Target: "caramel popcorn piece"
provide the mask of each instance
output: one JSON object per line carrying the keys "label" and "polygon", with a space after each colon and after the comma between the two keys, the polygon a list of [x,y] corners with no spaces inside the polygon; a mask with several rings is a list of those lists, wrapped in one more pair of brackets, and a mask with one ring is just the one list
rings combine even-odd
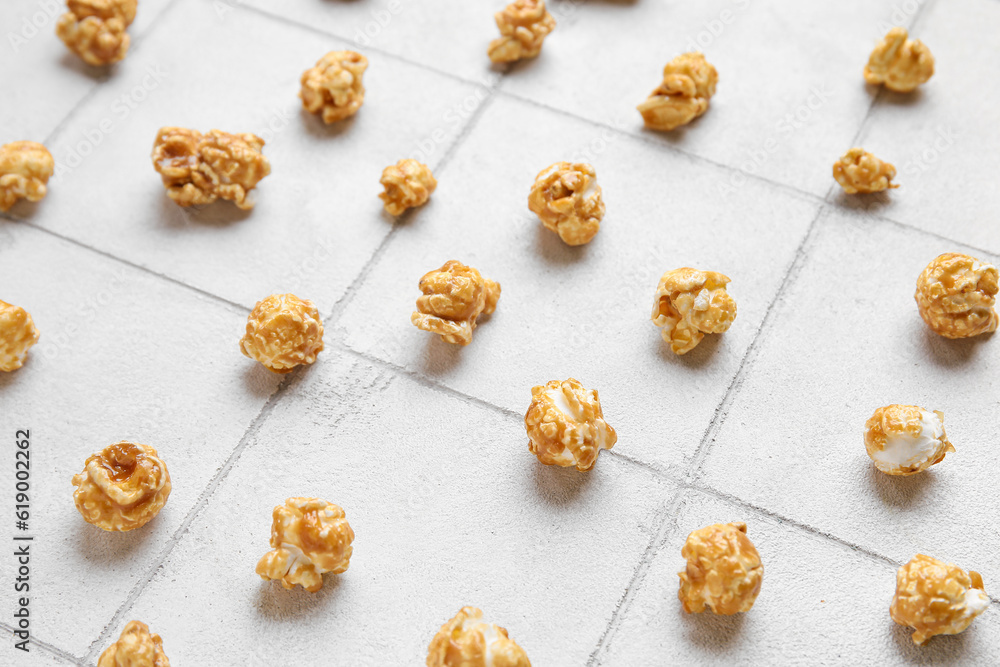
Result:
{"label": "caramel popcorn piece", "polygon": [[170,667],[169,661],[163,650],[161,637],[156,634],[151,634],[147,625],[138,621],[131,621],[126,625],[117,642],[110,645],[101,655],[98,661],[98,667]]}
{"label": "caramel popcorn piece", "polygon": [[54,171],[54,159],[43,144],[29,141],[19,141],[0,146],[0,211],[7,212],[21,197],[35,203],[41,200],[47,195],[47,183]]}
{"label": "caramel popcorn piece", "polygon": [[530,210],[537,214],[546,228],[557,233],[564,242],[573,247],[589,243],[598,232],[605,212],[601,188],[597,183],[596,172],[590,164],[581,163],[557,162],[538,174],[530,192],[528,201]]}
{"label": "caramel popcorn piece", "polygon": [[681,268],[666,272],[661,278],[656,292],[651,320],[660,329],[663,339],[671,345],[671,351],[680,356],[694,349],[701,341],[706,333],[723,333],[729,329],[737,313],[736,303],[728,293],[726,287],[730,280],[726,275],[712,271],[702,271],[690,268]]}
{"label": "caramel popcorn piece", "polygon": [[108,447],[87,459],[84,471],[74,476],[71,482],[77,487],[74,496],[76,507],[87,522],[107,531],[129,531],[143,526],[155,517],[165,504],[171,491],[170,477],[165,463],[154,448],[147,445],[123,441]]}
{"label": "caramel popcorn piece", "polygon": [[647,127],[654,130],[669,131],[687,124],[704,113],[708,109],[710,98],[714,95],[718,81],[718,74],[715,68],[705,60],[705,56],[697,51],[680,55],[665,66],[662,83],[651,93],[647,100],[637,106]]}
{"label": "caramel popcorn piece", "polygon": [[753,544],[746,535],[746,524],[742,522],[723,524],[714,524],[692,532],[687,539],[680,554],[687,560],[686,570],[679,573],[680,585],[678,596],[686,613],[702,613],[707,605],[715,614],[727,615],[750,611],[761,589],[763,569],[759,554]]}
{"label": "caramel popcorn piece", "polygon": [[495,20],[502,36],[494,40],[489,44],[488,55],[493,62],[504,63],[535,57],[540,53],[545,37],[555,28],[556,22],[552,15],[547,11],[544,0],[516,0],[495,14]]}
{"label": "caramel popcorn piece", "polygon": [[398,216],[410,208],[422,205],[427,202],[430,196],[436,188],[437,182],[428,166],[413,159],[405,159],[384,169],[380,181],[386,190],[378,196],[383,200],[385,209],[390,215]]}
{"label": "caramel popcorn piece", "polygon": [[907,29],[900,27],[893,27],[871,53],[869,61],[864,70],[864,76],[867,83],[875,85],[883,84],[892,91],[904,93],[910,92],[930,79],[934,72],[934,59],[928,48],[921,42],[908,39]]}
{"label": "caramel popcorn piece", "polygon": [[254,204],[247,197],[260,181],[270,173],[270,164],[261,151],[265,140],[250,133],[236,135],[214,130],[204,134],[194,130],[175,127],[164,127],[159,130],[153,148],[152,158],[154,167],[161,176],[168,195],[174,202],[183,207],[213,203],[219,198],[231,201],[244,210],[252,209]]}
{"label": "caramel popcorn piece", "polygon": [[287,499],[285,504],[274,507],[270,544],[272,549],[261,558],[256,567],[256,572],[264,580],[280,580],[283,587],[290,590],[297,584],[311,592],[318,592],[323,586],[322,574],[328,572],[339,574],[347,571],[353,550],[351,545],[355,536],[340,506],[315,498],[296,497]]}
{"label": "caramel popcorn piece", "polygon": [[617,441],[617,435],[614,429],[605,422],[597,390],[587,390],[574,377],[563,381],[550,381],[543,386],[532,387],[532,400],[524,419],[529,441],[529,449],[544,465],[575,466],[579,472],[589,471],[594,465],[601,449],[611,449]]}
{"label": "caramel popcorn piece", "polygon": [[532,667],[525,651],[510,638],[506,629],[482,620],[483,612],[478,608],[467,606],[461,609],[457,615],[444,624],[434,637],[429,647],[426,662],[427,667]]}
{"label": "caramel popcorn piece", "polygon": [[276,294],[258,302],[248,317],[245,334],[240,342],[240,349],[244,355],[259,362],[274,373],[288,373],[298,365],[315,363],[318,353],[324,349],[323,339],[324,329],[319,313],[311,301],[301,299],[292,294]]}
{"label": "caramel popcorn piece", "polygon": [[410,322],[420,329],[440,335],[446,342],[464,346],[469,344],[479,316],[493,313],[500,297],[501,289],[499,283],[483,278],[479,271],[452,259],[445,263],[440,269],[428,272],[420,280],[419,287],[423,294],[416,302],[417,311],[412,313]]}
{"label": "caramel popcorn piece", "polygon": [[989,600],[985,592],[982,577],[975,571],[966,572],[953,564],[919,554],[898,569],[896,589],[890,608],[890,615],[895,623],[915,629],[911,639],[920,646],[936,635],[962,633],[989,605]]}
{"label": "caramel popcorn piece", "polygon": [[22,308],[0,300],[0,371],[11,372],[22,367],[30,348],[37,343],[40,335],[29,313]]}
{"label": "caramel popcorn piece", "polygon": [[998,313],[993,309],[998,292],[998,269],[973,257],[957,253],[946,253],[931,261],[918,278],[915,296],[920,316],[933,331],[947,338],[965,338],[996,331],[998,327]]}
{"label": "caramel popcorn piece", "polygon": [[947,453],[956,451],[948,440],[943,425],[943,413],[936,411],[932,412],[916,406],[894,404],[878,408],[865,424],[865,444],[867,452],[878,470],[890,475],[909,475],[918,473],[941,461]]}
{"label": "caramel popcorn piece", "polygon": [[313,114],[321,113],[324,123],[329,124],[345,119],[357,113],[364,101],[365,91],[362,81],[363,75],[368,66],[366,57],[354,51],[331,51],[321,58],[314,67],[307,70],[302,74],[300,96],[304,109]]}
{"label": "caramel popcorn piece", "polygon": [[56,34],[66,45],[73,52],[87,63],[94,66],[108,65],[120,61],[125,57],[129,47],[130,39],[125,29],[134,21],[137,9],[137,0],[67,0],[68,12],[61,16],[56,27]]}
{"label": "caramel popcorn piece", "polygon": [[882,161],[870,153],[860,148],[852,148],[833,165],[833,175],[836,181],[840,184],[847,194],[868,193],[873,193],[900,187],[890,182],[896,176],[896,169],[892,164]]}

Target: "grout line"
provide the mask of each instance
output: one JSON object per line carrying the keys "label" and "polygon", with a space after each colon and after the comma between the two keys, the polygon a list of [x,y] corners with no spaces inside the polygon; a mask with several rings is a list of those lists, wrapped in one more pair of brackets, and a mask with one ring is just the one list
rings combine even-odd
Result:
{"label": "grout line", "polygon": [[[32,635],[28,641],[39,648],[43,651],[68,662],[74,665],[80,665],[84,664],[81,660],[70,653],[59,648],[49,643],[39,640]],[[0,631],[13,635],[15,628],[3,622],[0,622]]]}
{"label": "grout line", "polygon": [[229,300],[210,292],[149,268],[119,257],[109,252],[94,247],[62,234],[40,226],[29,220],[19,220],[18,223],[36,231],[53,237],[82,249],[88,251],[149,275],[158,278],[207,298],[241,314],[247,314],[249,309],[244,305]]}
{"label": "grout line", "polygon": [[294,371],[285,376],[272,393],[260,411],[247,428],[237,445],[204,489],[177,529],[154,560],[153,564],[146,573],[131,589],[126,599],[119,607],[100,635],[90,646],[83,662],[93,662],[98,650],[106,643],[125,615],[130,611],[137,599],[163,566],[176,546],[195,520],[206,507],[210,498],[233,469],[243,453],[268,419],[287,390],[302,373]]}

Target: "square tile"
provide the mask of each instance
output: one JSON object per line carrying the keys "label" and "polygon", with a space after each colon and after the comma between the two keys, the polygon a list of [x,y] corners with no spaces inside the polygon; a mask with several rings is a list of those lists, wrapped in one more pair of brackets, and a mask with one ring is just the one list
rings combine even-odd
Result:
{"label": "square tile", "polygon": [[1000,230],[992,213],[1000,207],[1000,191],[996,186],[1000,155],[990,148],[1000,143],[1000,129],[995,114],[972,111],[967,98],[974,94],[977,107],[996,109],[1000,104],[1000,60],[983,56],[994,51],[1000,26],[1000,4],[984,0],[961,0],[933,3],[910,37],[922,40],[935,55],[935,76],[911,95],[886,93],[876,108],[858,144],[896,166],[900,187],[884,199],[852,198],[838,193],[838,204],[880,212],[888,217],[1000,254]]}
{"label": "square tile", "polygon": [[[1000,581],[1000,535],[995,528],[995,483],[1000,467],[993,452],[994,435],[1000,426],[1000,351],[996,335],[952,341],[933,333],[920,319],[913,297],[917,277],[927,263],[942,252],[964,251],[920,232],[835,212],[825,220],[800,272],[782,302],[704,463],[704,478],[708,485],[903,563],[921,552],[981,572],[987,581]],[[944,412],[946,430],[957,451],[926,472],[912,476],[888,476],[874,469],[863,443],[864,424],[877,407],[896,403],[917,405]]]}
{"label": "square tile", "polygon": [[[0,298],[28,309],[41,335],[21,370],[0,374],[0,432],[11,439],[19,428],[30,430],[32,542],[33,631],[40,638],[81,657],[172,536],[212,476],[231,453],[278,383],[278,378],[239,354],[238,343],[246,316],[188,290],[23,226],[10,232],[17,242],[0,250]],[[126,533],[108,533],[85,523],[74,506],[72,479],[90,455],[122,439],[153,445],[167,463],[172,479],[172,494],[157,518],[143,528]],[[0,466],[0,486],[14,489],[14,464]],[[14,559],[0,559],[0,578],[13,580]]]}
{"label": "square tile", "polygon": [[[373,53],[365,76],[366,102],[356,117],[327,128],[319,118],[303,111],[297,97],[300,74],[326,52],[346,45],[245,10],[218,15],[210,3],[182,0],[131,59],[122,79],[94,94],[50,147],[62,169],[55,177],[46,201],[33,207],[34,223],[248,307],[273,292],[293,291],[312,300],[327,314],[393,226],[377,197],[382,168],[413,153],[425,136],[437,139],[431,166],[462,126],[445,115],[450,106],[461,102],[473,87]],[[264,149],[273,170],[255,190],[256,208],[247,214],[226,201],[186,211],[169,200],[149,157],[158,128],[172,126],[256,133],[268,142]],[[406,104],[429,88],[438,92],[420,105]],[[199,48],[178,48],[178,34]]]}
{"label": "square tile", "polygon": [[[991,664],[1000,635],[996,604],[982,615],[961,635],[936,637],[922,648],[912,644],[911,631],[891,621],[888,611],[895,588],[895,566],[776,520],[696,491],[688,494],[676,521],[677,527],[655,556],[643,582],[597,663],[601,665],[645,665],[668,664],[701,665],[759,665],[763,664],[828,665]],[[716,616],[707,610],[702,614],[685,614],[677,597],[679,583],[677,574],[686,567],[680,551],[689,533],[706,525],[744,520],[748,536],[758,550],[765,570],[761,591],[751,611],[731,616]]]}
{"label": "square tile", "polygon": [[[348,355],[337,355],[302,376],[278,406],[128,616],[143,619],[162,634],[172,661],[218,664],[419,664],[436,629],[464,605],[477,605],[511,633],[538,665],[583,665],[606,626],[650,537],[650,521],[673,488],[635,465],[605,455],[588,474],[541,466],[527,450],[520,421],[377,369]],[[342,575],[327,575],[321,592],[289,591],[254,574],[255,563],[268,549],[271,507],[298,495],[322,497],[343,507],[356,535],[350,569]],[[177,614],[181,607],[200,610],[198,614]]]}
{"label": "square tile", "polygon": [[[428,376],[455,389],[520,413],[528,408],[531,386],[572,376],[600,392],[606,417],[619,434],[618,452],[666,467],[682,467],[705,433],[818,207],[815,203],[752,181],[724,196],[705,196],[724,170],[572,119],[503,96],[492,102],[452,160],[432,199],[432,208],[400,228],[335,327],[350,347]],[[721,271],[733,279],[730,288],[740,312],[729,333],[707,337],[694,351],[680,358],[672,354],[649,319],[660,274],[684,266]],[[504,289],[496,313],[482,320],[470,345],[459,349],[410,324],[421,276],[452,258],[474,266]],[[535,174],[557,160],[585,159],[595,166],[607,209],[601,231],[589,245],[572,249],[545,228],[526,205]]]}
{"label": "square tile", "polygon": [[[694,3],[633,2],[593,2],[580,6],[570,30],[552,32],[541,58],[521,64],[506,76],[501,89],[739,169],[823,196],[832,184],[831,164],[848,149],[873,99],[874,89],[867,90],[862,73],[870,52],[894,18],[913,19],[904,11],[897,17],[895,0],[851,0],[835,3],[805,3],[790,0],[762,3],[745,0],[711,0]],[[666,134],[645,129],[636,107],[661,83],[663,66],[679,54],[701,50],[719,72],[719,84],[709,110],[692,124]],[[717,179],[709,191],[720,194],[739,186],[746,175],[734,173]],[[626,35],[629,39],[606,39],[597,35]]]}

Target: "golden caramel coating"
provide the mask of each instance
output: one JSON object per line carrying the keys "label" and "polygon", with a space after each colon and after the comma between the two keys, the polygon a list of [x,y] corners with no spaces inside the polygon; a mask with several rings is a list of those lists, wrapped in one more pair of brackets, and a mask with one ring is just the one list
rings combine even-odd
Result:
{"label": "golden caramel coating", "polygon": [[437,186],[437,182],[428,166],[413,159],[405,159],[384,169],[380,181],[386,191],[378,196],[383,200],[385,210],[392,215],[398,216],[408,209],[425,204]]}
{"label": "golden caramel coating", "polygon": [[998,314],[994,307],[998,290],[998,268],[968,255],[947,252],[931,261],[918,278],[915,296],[920,316],[933,331],[946,338],[965,338],[996,331],[998,327]]}
{"label": "golden caramel coating", "polygon": [[440,335],[445,342],[464,346],[470,343],[480,315],[488,315],[494,312],[501,293],[500,283],[483,278],[479,271],[454,260],[450,260],[439,269],[427,273],[420,280],[419,287],[423,294],[417,299],[415,312],[411,314],[411,323],[423,330]]}
{"label": "golden caramel coating", "polygon": [[989,600],[985,592],[982,577],[975,571],[966,572],[953,564],[919,554],[898,569],[896,589],[890,608],[890,615],[895,623],[915,629],[911,639],[920,646],[935,635],[962,633],[989,605]]}
{"label": "golden caramel coating", "polygon": [[943,425],[944,414],[939,411],[932,412],[916,406],[894,404],[878,408],[865,424],[865,444],[867,452],[878,470],[890,475],[909,475],[921,472],[944,459],[946,454],[956,450],[948,440]]}
{"label": "golden caramel coating", "polygon": [[274,373],[288,373],[298,365],[314,363],[318,353],[324,349],[323,339],[324,329],[319,313],[311,301],[301,299],[292,294],[276,294],[258,302],[248,317],[245,334],[240,342],[240,349],[244,355],[259,362]]}
{"label": "golden caramel coating", "polygon": [[89,64],[95,66],[108,65],[122,60],[126,55],[131,40],[125,30],[134,20],[137,9],[137,0],[67,0],[68,12],[61,16],[56,27],[56,33],[69,49]]}
{"label": "golden caramel coating", "polygon": [[43,144],[29,141],[17,141],[0,146],[0,211],[7,212],[21,197],[35,203],[41,200],[47,195],[47,183],[54,171],[55,164],[52,156]]}
{"label": "golden caramel coating", "polygon": [[164,127],[159,130],[154,144],[152,159],[154,167],[161,176],[168,195],[174,202],[183,207],[213,203],[219,198],[231,201],[244,210],[252,209],[254,204],[247,197],[260,181],[270,173],[270,164],[261,152],[265,140],[250,133],[236,135],[214,130],[204,134],[194,130],[175,127]]}
{"label": "golden caramel coating", "polygon": [[117,642],[113,643],[103,652],[98,660],[98,667],[169,667],[170,663],[163,650],[162,641],[159,635],[150,633],[147,625],[138,621],[131,621],[126,625]]}
{"label": "golden caramel coating", "polygon": [[22,367],[29,350],[39,340],[40,334],[36,327],[30,314],[22,308],[0,300],[0,371],[11,372]]}
{"label": "golden caramel coating", "polygon": [[666,272],[661,278],[656,292],[651,320],[660,329],[663,339],[671,345],[671,349],[675,354],[682,355],[695,348],[701,341],[706,333],[723,333],[729,329],[737,313],[737,305],[725,287],[731,281],[726,275],[712,271],[702,271],[690,268],[681,268]]}
{"label": "golden caramel coating", "polygon": [[165,504],[171,491],[170,476],[166,465],[152,446],[123,441],[107,447],[88,458],[83,471],[72,478],[72,483],[77,487],[74,496],[76,507],[87,522],[107,531],[129,531],[143,526],[155,517]]}
{"label": "golden caramel coating", "polygon": [[431,641],[426,662],[427,667],[532,667],[525,651],[510,638],[506,629],[482,620],[483,612],[478,608],[467,606],[461,609],[456,616],[445,623]]}
{"label": "golden caramel coating", "polygon": [[934,59],[928,48],[921,42],[908,39],[907,30],[901,27],[893,27],[873,51],[864,72],[865,79],[869,84],[878,85],[883,84],[888,88],[896,92],[910,92],[930,79],[934,72]]}
{"label": "golden caramel coating", "polygon": [[870,153],[860,148],[852,148],[833,165],[833,176],[847,194],[868,193],[873,193],[900,187],[890,182],[896,176],[896,169],[892,164],[882,161]]}
{"label": "golden caramel coating", "polygon": [[605,212],[601,189],[597,182],[596,172],[591,165],[583,163],[558,162],[545,169],[538,174],[530,192],[528,202],[530,210],[537,214],[546,228],[557,233],[564,242],[573,247],[589,243],[598,232]]}
{"label": "golden caramel coating", "polygon": [[553,380],[542,386],[532,387],[532,400],[524,419],[529,441],[529,449],[544,465],[573,466],[580,472],[589,471],[594,465],[601,449],[611,449],[617,441],[617,433],[604,419],[597,390],[586,390],[576,379],[570,378],[562,382]]}
{"label": "golden caramel coating", "polygon": [[502,36],[494,40],[489,44],[488,55],[493,62],[504,63],[535,57],[540,53],[545,38],[556,26],[555,18],[547,11],[544,0],[516,0],[495,14],[495,20]]}
{"label": "golden caramel coating", "polygon": [[301,79],[301,89],[299,96],[306,111],[316,114],[321,113],[324,123],[329,124],[345,119],[356,114],[364,102],[365,92],[362,80],[364,73],[368,66],[366,57],[354,51],[332,51],[323,56],[314,66],[303,73]]}
{"label": "golden caramel coating", "polygon": [[763,569],[759,554],[753,544],[746,535],[746,523],[714,524],[690,533],[680,554],[687,560],[686,570],[679,573],[680,585],[678,596],[686,613],[702,613],[707,605],[715,614],[726,615],[750,611],[761,589]]}
{"label": "golden caramel coating", "polygon": [[650,95],[647,100],[637,106],[647,127],[654,130],[668,131],[687,124],[704,113],[708,109],[710,98],[714,95],[718,81],[718,73],[714,66],[708,63],[702,53],[692,52],[680,55],[667,64],[664,69],[662,82]]}
{"label": "golden caramel coating", "polygon": [[339,574],[347,571],[353,550],[351,545],[355,536],[340,506],[315,498],[296,497],[287,499],[285,504],[274,507],[270,544],[272,549],[261,558],[256,567],[256,572],[263,580],[280,580],[284,588],[291,589],[300,584],[308,592],[318,592],[323,586],[322,574],[328,572]]}

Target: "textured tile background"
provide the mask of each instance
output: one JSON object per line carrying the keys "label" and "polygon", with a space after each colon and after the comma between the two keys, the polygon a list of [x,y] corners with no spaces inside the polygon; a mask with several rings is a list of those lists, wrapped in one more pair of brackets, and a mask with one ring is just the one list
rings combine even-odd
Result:
{"label": "textured tile background", "polygon": [[[927,333],[911,299],[916,275],[934,255],[957,250],[1000,261],[997,208],[1000,5],[993,0],[759,1],[553,0],[558,26],[537,61],[492,68],[484,53],[501,0],[141,0],[129,58],[106,72],[79,65],[52,33],[62,2],[13,0],[0,6],[1,141],[43,140],[63,167],[44,202],[0,215],[0,298],[27,307],[43,334],[24,370],[0,378],[0,430],[31,427],[34,470],[33,652],[28,657],[0,646],[0,665],[90,665],[133,617],[151,624],[176,665],[419,665],[436,627],[468,603],[510,629],[538,666],[995,664],[1000,648],[1000,517],[994,497],[1000,465],[993,451],[1000,424],[1000,351],[994,338],[951,342]],[[248,215],[225,203],[183,212],[167,200],[147,155],[162,124],[257,132],[273,167]],[[169,463],[175,490],[159,519],[136,533],[109,536],[83,523],[72,504],[70,479],[90,453],[122,437],[155,444]],[[252,569],[267,546],[271,507],[291,495],[318,495],[344,506],[357,536],[351,568],[315,595],[259,581]],[[764,589],[751,613],[729,618],[684,615],[676,598],[680,548],[688,532],[711,522],[745,520],[766,565]],[[965,633],[916,648],[887,615],[896,567],[920,551],[981,571],[995,604]],[[587,474],[541,467],[527,451],[522,418],[533,385],[572,375],[598,390],[620,442]],[[668,353],[647,317],[659,274],[684,264],[728,273],[740,313],[732,329],[680,359]],[[278,378],[242,357],[236,344],[253,302],[279,290],[314,299],[326,319],[326,349],[315,366]],[[470,263],[504,286],[499,307],[464,350],[449,346],[408,324],[420,275],[452,258]],[[862,424],[877,405],[910,401],[943,411],[957,452],[918,478],[893,479],[874,473],[861,442]],[[527,192],[537,171],[559,159],[584,159],[597,167],[608,210],[601,234],[586,248],[567,248],[526,209]],[[697,45],[720,70],[719,91],[705,117],[669,137],[644,131],[634,106],[655,86],[665,61]],[[327,50],[360,49],[370,60],[365,106],[354,119],[329,128],[299,109],[298,76]],[[935,52],[938,74],[908,99],[865,86],[860,73],[871,47],[891,23],[907,25]],[[396,222],[381,212],[378,178],[383,167],[409,155],[431,164],[440,184],[429,204]],[[846,198],[828,176],[833,159],[858,143],[897,165],[901,187],[888,197]],[[0,557],[0,581],[13,577],[13,560]],[[13,486],[11,465],[2,465],[0,489]]]}

